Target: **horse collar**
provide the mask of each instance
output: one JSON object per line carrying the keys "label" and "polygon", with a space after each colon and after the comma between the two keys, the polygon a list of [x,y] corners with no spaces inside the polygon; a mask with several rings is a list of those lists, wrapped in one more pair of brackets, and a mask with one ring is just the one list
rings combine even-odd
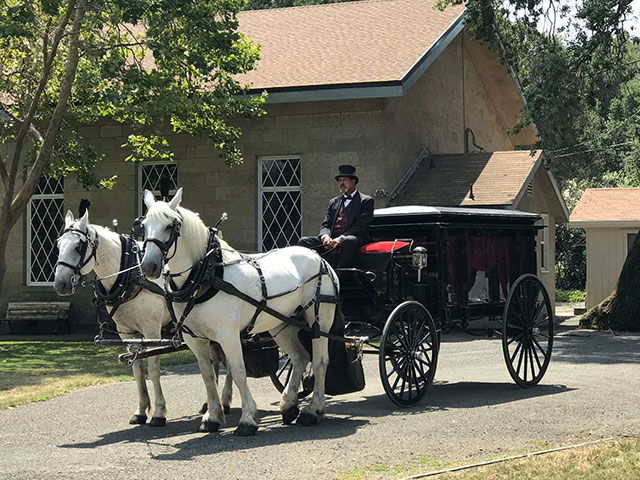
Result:
{"label": "horse collar", "polygon": [[209,239],[207,247],[207,252],[203,257],[192,269],[182,289],[178,290],[176,284],[169,275],[166,287],[167,296],[171,301],[184,302],[193,301],[197,304],[208,300],[214,296],[218,291],[213,284],[213,278],[223,278],[222,249],[214,228],[210,228]]}

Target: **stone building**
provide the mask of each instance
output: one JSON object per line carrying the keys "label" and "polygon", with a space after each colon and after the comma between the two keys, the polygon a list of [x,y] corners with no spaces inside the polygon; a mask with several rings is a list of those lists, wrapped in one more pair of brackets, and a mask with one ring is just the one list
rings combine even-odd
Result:
{"label": "stone building", "polygon": [[[176,153],[176,163],[125,163],[126,152],[121,147],[131,130],[124,125],[106,124],[83,127],[82,136],[106,156],[96,169],[101,177],[118,176],[113,191],[83,191],[68,177],[63,185],[54,183],[33,198],[30,209],[12,235],[9,268],[0,310],[8,300],[57,299],[50,283],[55,253],[48,238],[56,235],[66,208],[77,214],[80,199],[90,199],[90,221],[108,226],[117,217],[122,232],[129,229],[132,219],[142,213],[142,192],[146,187],[157,192],[160,177],[169,177],[173,188],[184,187],[183,205],[200,213],[207,224],[213,224],[224,210],[231,218],[223,226],[225,239],[242,251],[260,251],[294,242],[301,235],[316,233],[324,216],[328,199],[336,193],[334,177],[339,164],[354,164],[360,178],[359,189],[375,197],[377,208],[400,202],[434,202],[451,188],[445,169],[455,176],[461,164],[473,163],[476,177],[485,170],[510,179],[504,193],[490,187],[495,174],[486,175],[472,188],[477,200],[473,205],[521,209],[545,214],[546,245],[553,246],[553,224],[567,220],[567,211],[549,172],[544,167],[541,155],[514,149],[536,143],[535,131],[529,126],[515,136],[505,133],[517,121],[523,102],[516,82],[491,50],[470,38],[464,30],[462,6],[434,9],[434,0],[368,0],[357,2],[243,12],[239,15],[240,29],[261,45],[261,57],[256,69],[240,79],[251,84],[253,93],[268,91],[267,116],[234,122],[244,131],[239,144],[245,163],[228,169],[205,139],[170,134],[169,141]],[[71,315],[76,325],[93,321],[88,292],[80,292],[72,304]],[[441,181],[429,183],[430,199],[409,196],[403,188],[421,191],[433,170],[445,175]],[[553,292],[553,251],[552,246],[543,272],[549,293]],[[446,204],[467,206],[468,191]],[[437,168],[429,171],[430,159],[433,154]],[[444,162],[441,154],[453,154],[453,160]],[[474,178],[462,180],[469,188]],[[491,195],[501,193],[500,202]]]}

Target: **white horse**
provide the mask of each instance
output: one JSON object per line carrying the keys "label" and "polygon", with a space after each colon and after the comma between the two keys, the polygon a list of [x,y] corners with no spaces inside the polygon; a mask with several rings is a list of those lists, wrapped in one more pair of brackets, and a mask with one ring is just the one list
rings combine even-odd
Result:
{"label": "white horse", "polygon": [[[74,220],[73,214],[68,210],[65,219],[65,230],[58,239],[59,258],[56,266],[54,287],[59,296],[72,295],[77,277],[94,271],[98,277],[107,277],[101,282],[107,292],[113,288],[117,276],[108,277],[121,270],[122,246],[120,235],[103,227],[89,223],[88,210],[80,220]],[[161,339],[161,330],[171,319],[162,296],[142,288],[137,295],[119,306],[113,315],[117,330],[122,339],[140,338],[140,334],[147,339]],[[142,358],[133,361],[132,368],[138,391],[138,408],[130,420],[130,424],[145,424],[147,420],[147,413],[153,413],[149,426],[164,426],[166,422],[166,404],[160,381],[160,356],[153,356],[148,358],[148,373],[153,386],[155,401],[153,412],[144,373],[144,364]],[[225,412],[228,410],[231,399],[231,380],[227,379],[223,395]],[[107,305],[107,311],[111,312],[114,307]],[[161,289],[161,282],[156,282]]]}
{"label": "white horse", "polygon": [[[202,420],[198,431],[217,431],[224,421],[208,347],[210,339],[220,344],[226,357],[226,365],[240,393],[242,401],[242,415],[234,434],[245,436],[254,435],[257,429],[258,417],[256,406],[247,386],[246,374],[241,345],[241,333],[247,329],[254,333],[268,331],[292,361],[292,373],[281,399],[280,408],[284,424],[289,424],[296,420],[301,425],[316,425],[323,413],[325,404],[324,390],[326,369],[328,362],[328,340],[323,335],[312,340],[314,383],[313,398],[300,414],[298,407],[298,390],[305,367],[310,360],[309,354],[297,338],[298,328],[287,324],[233,294],[218,291],[211,299],[193,306],[184,323],[186,328],[185,341],[197,358],[206,388],[209,408]],[[251,257],[242,255],[217,238],[222,250],[223,280],[244,294],[258,301],[264,300],[267,306],[287,317],[293,317],[298,313],[311,328],[317,320],[320,332],[328,332],[333,322],[337,306],[326,299],[338,299],[338,281],[335,272],[313,251],[300,247],[290,247]],[[166,262],[171,273],[185,272],[198,264],[207,254],[210,237],[210,231],[195,213],[181,207],[182,188],[169,203],[156,201],[152,194],[146,190],[144,198],[148,211],[143,224],[145,237],[143,258],[141,263],[144,274],[151,278],[159,278]],[[183,289],[186,280],[187,272],[174,278],[177,289]],[[176,303],[175,308],[177,316],[182,316],[186,303]],[[315,312],[315,303],[318,299],[318,293],[324,297],[318,304],[317,319]]]}

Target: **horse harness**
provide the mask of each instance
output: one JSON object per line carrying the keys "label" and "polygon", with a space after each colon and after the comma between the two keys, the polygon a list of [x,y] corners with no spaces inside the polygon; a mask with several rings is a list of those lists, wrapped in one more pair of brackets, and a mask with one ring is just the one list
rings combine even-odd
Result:
{"label": "horse harness", "polygon": [[[76,265],[70,264],[66,262],[59,260],[56,262],[56,266],[61,265],[70,269],[73,273],[71,281],[73,290],[74,292],[79,278],[82,276],[81,271],[92,259],[96,260],[96,255],[99,239],[97,232],[94,229],[95,240],[92,240],[89,235],[89,226],[86,232],[77,228],[70,227],[62,231],[61,236],[67,233],[71,233],[79,237],[79,242],[76,247],[76,251],[79,255],[80,259]],[[93,247],[91,253],[85,258],[88,247],[89,246]]]}
{"label": "horse harness", "polygon": [[[107,291],[99,278],[94,281],[94,298],[92,302],[94,306],[98,311],[98,320],[102,328],[104,324],[100,319],[112,319],[119,307],[123,304],[135,298],[143,289],[159,295],[164,296],[165,292],[160,286],[146,278],[140,271],[138,257],[139,250],[137,244],[130,236],[121,234],[120,238],[122,253],[119,273],[112,287]],[[112,307],[109,312],[106,307]]]}
{"label": "horse harness", "polygon": [[[199,262],[189,269],[191,271],[187,280],[182,288],[178,290],[172,278],[181,275],[187,271],[176,274],[165,274],[165,296],[166,304],[175,326],[175,333],[184,332],[194,337],[198,337],[184,322],[195,305],[208,301],[221,291],[247,302],[256,308],[250,323],[243,331],[243,336],[250,334],[260,313],[264,312],[288,324],[311,333],[312,338],[326,337],[338,339],[343,338],[319,330],[319,303],[338,303],[337,296],[321,294],[322,277],[330,272],[327,262],[321,259],[319,272],[301,284],[287,291],[269,296],[266,281],[259,263],[251,256],[242,254],[240,259],[229,262],[223,262],[221,246],[215,228],[210,228],[207,252]],[[258,300],[242,292],[230,283],[224,280],[224,267],[243,262],[255,267],[260,280],[262,299]],[[314,297],[306,305],[298,307],[295,318],[288,317],[266,305],[268,301],[288,294],[316,279],[316,289]],[[165,256],[179,235],[172,232],[170,241],[160,242],[155,239],[144,240],[158,244]],[[302,313],[314,305],[315,321],[311,327],[301,319]],[[187,304],[180,318],[176,316],[173,306],[174,302]],[[334,278],[330,276],[334,286],[334,292],[338,289]]]}

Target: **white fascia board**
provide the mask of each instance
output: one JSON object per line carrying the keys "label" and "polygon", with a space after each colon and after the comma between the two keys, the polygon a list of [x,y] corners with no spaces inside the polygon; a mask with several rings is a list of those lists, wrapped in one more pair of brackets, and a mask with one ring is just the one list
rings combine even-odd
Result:
{"label": "white fascia board", "polygon": [[635,220],[612,220],[590,221],[569,221],[567,225],[571,228],[617,228],[640,229],[640,219]]}
{"label": "white fascia board", "polygon": [[398,97],[403,96],[403,88],[400,82],[388,82],[388,84],[372,85],[345,85],[309,87],[300,88],[272,89],[274,90],[264,89],[268,93],[266,103],[291,103],[321,101],[361,99],[375,98]]}

